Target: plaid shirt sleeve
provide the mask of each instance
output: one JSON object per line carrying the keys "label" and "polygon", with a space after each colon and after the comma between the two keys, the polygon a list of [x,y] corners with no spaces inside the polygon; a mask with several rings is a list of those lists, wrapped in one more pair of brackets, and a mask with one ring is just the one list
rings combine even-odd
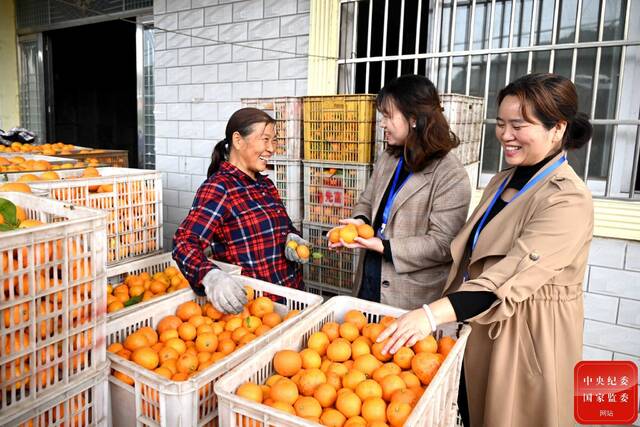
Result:
{"label": "plaid shirt sleeve", "polygon": [[[284,205],[281,199],[280,195],[274,183],[270,179],[266,178],[264,179],[269,183],[268,187],[272,197],[277,200],[283,207]],[[289,228],[289,232],[296,234],[302,237],[302,232],[296,229],[293,223],[288,215],[287,216],[288,224]]]}
{"label": "plaid shirt sleeve", "polygon": [[217,268],[212,261],[208,259],[204,253],[204,249],[211,244],[215,229],[223,224],[225,216],[228,212],[227,192],[221,183],[205,182],[197,191],[192,207],[187,216],[179,226],[173,240],[173,258],[197,295],[205,296],[204,289],[201,283],[203,278],[210,270]]}

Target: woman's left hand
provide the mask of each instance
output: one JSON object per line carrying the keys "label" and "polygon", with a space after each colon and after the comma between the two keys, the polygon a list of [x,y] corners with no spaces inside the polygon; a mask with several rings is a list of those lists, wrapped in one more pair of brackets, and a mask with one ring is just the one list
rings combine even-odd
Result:
{"label": "woman's left hand", "polygon": [[383,253],[384,247],[381,239],[377,237],[373,237],[368,239],[364,239],[360,237],[356,237],[353,243],[347,243],[340,239],[341,245],[347,248],[353,249],[357,249],[361,248]]}
{"label": "woman's left hand", "polygon": [[[285,248],[285,258],[290,261],[302,264],[305,264],[309,262],[309,255],[305,258],[301,258],[296,248],[299,246],[306,246],[310,251],[311,247],[309,242],[298,235],[294,233],[289,233],[287,236]],[[290,242],[295,242],[295,245],[291,245]]]}
{"label": "woman's left hand", "polygon": [[412,347],[415,343],[429,335],[432,332],[431,325],[424,310],[421,308],[406,313],[393,322],[383,331],[382,331],[375,342],[381,342],[389,338],[382,350],[382,354],[390,353],[395,354],[402,346]]}

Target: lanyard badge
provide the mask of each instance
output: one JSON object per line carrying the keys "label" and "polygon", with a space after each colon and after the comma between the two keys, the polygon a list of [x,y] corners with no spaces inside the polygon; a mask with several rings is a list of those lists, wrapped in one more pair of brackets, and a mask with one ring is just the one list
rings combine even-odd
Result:
{"label": "lanyard badge", "polygon": [[384,231],[386,227],[388,221],[391,208],[394,200],[401,188],[411,175],[411,173],[404,179],[402,183],[398,186],[398,182],[399,176],[403,166],[403,158],[401,157],[395,171],[393,180],[392,184],[383,212],[382,223],[376,234],[380,239],[385,239]]}
{"label": "lanyard badge", "polygon": [[[538,174],[538,175],[533,178],[507,202],[507,205],[512,202],[547,176],[566,161],[566,156],[562,155],[558,160]],[[488,217],[498,199],[504,190],[509,179],[507,176],[498,189],[487,209],[484,213],[474,234],[471,247],[471,253],[475,249],[481,232],[484,227]],[[468,280],[468,272],[464,272],[463,277],[464,281]]]}

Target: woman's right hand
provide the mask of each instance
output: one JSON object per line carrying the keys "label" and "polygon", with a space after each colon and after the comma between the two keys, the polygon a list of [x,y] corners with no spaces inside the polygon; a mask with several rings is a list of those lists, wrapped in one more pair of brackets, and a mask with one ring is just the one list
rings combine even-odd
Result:
{"label": "woman's right hand", "polygon": [[[361,219],[347,218],[339,220],[339,224],[345,225],[349,224],[353,224],[356,226],[358,226],[366,223]],[[329,241],[329,237],[332,232],[337,229],[341,228],[343,227],[339,226],[333,228],[327,232],[327,236],[328,246],[331,249],[335,249],[339,248],[343,246],[341,242],[333,243]]]}
{"label": "woman's right hand", "polygon": [[243,285],[229,274],[216,268],[209,271],[204,277],[202,281],[206,296],[216,310],[226,314],[235,314],[240,313],[248,302],[246,292]]}

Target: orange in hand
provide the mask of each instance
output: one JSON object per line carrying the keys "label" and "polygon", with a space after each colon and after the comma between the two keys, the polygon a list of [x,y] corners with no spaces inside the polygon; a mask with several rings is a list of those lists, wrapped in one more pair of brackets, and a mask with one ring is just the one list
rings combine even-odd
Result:
{"label": "orange in hand", "polygon": [[310,255],[310,253],[309,248],[305,245],[298,245],[296,248],[296,252],[298,256],[302,259],[308,259]]}
{"label": "orange in hand", "polygon": [[364,239],[368,239],[374,237],[375,233],[373,229],[370,225],[366,224],[362,224],[357,227],[358,236]]}
{"label": "orange in hand", "polygon": [[347,224],[347,225],[341,228],[339,234],[340,238],[346,243],[352,243],[354,242],[356,237],[358,237],[358,231],[357,227],[353,224]]}

